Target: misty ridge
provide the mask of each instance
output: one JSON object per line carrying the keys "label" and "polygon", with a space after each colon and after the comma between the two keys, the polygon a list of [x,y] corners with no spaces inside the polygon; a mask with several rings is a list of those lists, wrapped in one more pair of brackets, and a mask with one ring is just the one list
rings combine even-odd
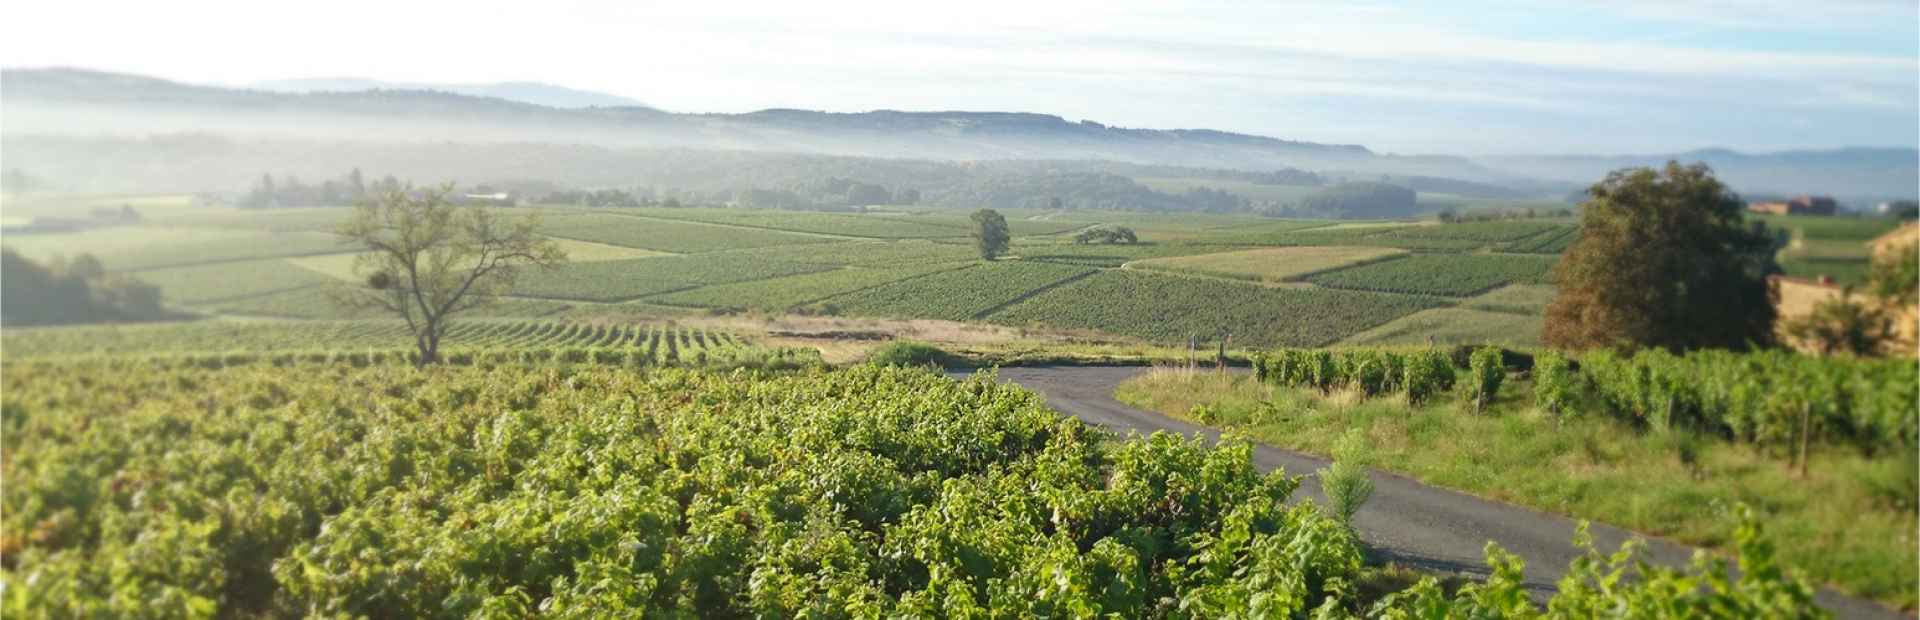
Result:
{"label": "misty ridge", "polygon": [[[1737,191],[1756,196],[1827,194],[1859,210],[1883,200],[1911,198],[1920,179],[1920,152],[1904,148],[1865,148],[1750,154],[1718,149],[1650,155],[1395,155],[1355,145],[1323,144],[1203,129],[1132,129],[1024,112],[899,112],[834,113],[778,109],[739,114],[673,113],[639,105],[556,107],[503,98],[576,92],[575,101],[612,101],[595,93],[529,87],[482,96],[349,80],[287,81],[268,85],[288,92],[198,86],[145,77],[71,69],[19,69],[0,72],[0,148],[10,169],[23,170],[47,186],[72,191],[242,191],[263,173],[327,179],[353,168],[419,180],[456,180],[463,184],[537,182],[580,188],[653,186],[719,195],[759,190],[786,191],[823,180],[842,179],[922,194],[929,205],[1030,206],[1060,197],[1065,207],[1137,210],[1268,211],[1290,207],[1210,190],[1158,191],[1133,182],[1140,177],[1185,177],[1259,184],[1321,186],[1350,182],[1385,182],[1415,190],[1477,198],[1564,200],[1611,169],[1677,160],[1706,162]],[[1293,211],[1289,215],[1341,216],[1346,214]],[[786,197],[757,201],[780,205]]]}

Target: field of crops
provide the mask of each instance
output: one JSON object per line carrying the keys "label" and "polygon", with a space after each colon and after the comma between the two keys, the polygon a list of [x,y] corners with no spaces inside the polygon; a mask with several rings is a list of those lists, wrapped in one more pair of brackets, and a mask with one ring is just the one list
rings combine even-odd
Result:
{"label": "field of crops", "polygon": [[1425,254],[1328,272],[1309,278],[1314,283],[1325,287],[1419,294],[1462,296],[1475,294],[1503,284],[1544,282],[1556,258],[1522,255]]}
{"label": "field of crops", "polygon": [[746,248],[829,242],[832,238],[729,226],[722,226],[613,214],[581,213],[547,216],[542,219],[541,232],[554,236],[635,248],[677,253],[697,253]]}
{"label": "field of crops", "polygon": [[1216,253],[1236,249],[1236,246],[1189,243],[1086,244],[1063,243],[1053,241],[1023,240],[1014,242],[1011,250],[1013,254],[1027,260],[1101,267],[1117,267],[1135,260]]}
{"label": "field of crops", "polygon": [[[1259,474],[1247,444],[1212,447],[1166,435],[1119,441],[1054,412],[1035,394],[985,378],[961,384],[929,371],[874,368],[763,376],[584,365],[509,364],[428,369],[290,359],[289,365],[134,367],[108,362],[9,365],[2,370],[9,482],[4,489],[6,610],[10,616],[123,617],[169,612],[205,616],[597,616],[613,610],[676,617],[802,617],[812,615],[1039,617],[1069,615],[1242,617],[1330,612],[1468,617],[1528,606],[1518,565],[1492,549],[1490,583],[1449,594],[1432,578],[1377,607],[1356,595],[1364,556],[1350,529],[1315,506],[1286,503],[1299,483],[1282,472]],[[1773,616],[1810,607],[1810,588],[1775,574],[1763,546],[1754,546],[1743,580],[1728,582],[1671,573],[1634,574],[1609,588],[1576,588],[1553,605],[1597,612],[1630,601],[1660,600],[1681,616],[1712,609],[1738,616]],[[1575,567],[1579,582],[1601,583],[1603,567]]]}
{"label": "field of crops", "polygon": [[1403,250],[1387,248],[1332,246],[1297,246],[1293,247],[1267,248],[1191,256],[1144,260],[1131,263],[1134,268],[1198,274],[1256,281],[1279,282],[1294,280],[1323,271],[1391,258],[1405,254]]}
{"label": "field of crops", "polygon": [[1509,242],[1533,238],[1539,235],[1559,232],[1571,227],[1566,224],[1536,221],[1487,221],[1453,223],[1429,226],[1417,226],[1401,228],[1386,232],[1385,236],[1400,238],[1439,239],[1451,239],[1475,241],[1484,243]]}
{"label": "field of crops", "polygon": [[730,254],[748,255],[763,260],[836,266],[849,265],[887,268],[908,264],[946,263],[978,259],[978,250],[970,243],[937,242],[925,240],[903,240],[899,241],[844,241],[833,243],[794,245],[741,250]]}
{"label": "field of crops", "polygon": [[1502,251],[1518,253],[1557,254],[1563,253],[1578,237],[1580,229],[1576,226],[1565,226],[1535,235],[1510,242],[1502,247]]}
{"label": "field of crops", "polygon": [[1516,347],[1535,347],[1540,345],[1544,319],[1540,314],[1526,315],[1467,308],[1448,307],[1423,310],[1347,337],[1338,343],[1343,346],[1424,346],[1430,342],[1442,345],[1471,344],[1495,344]]}
{"label": "field of crops", "polygon": [[[126,354],[157,355],[243,352],[253,353],[400,350],[412,346],[405,324],[393,319],[356,321],[211,321],[134,325],[6,329],[0,335],[9,360]],[[626,325],[585,321],[482,319],[454,322],[443,345],[449,351],[535,349],[635,349],[647,351],[663,361],[706,353],[714,357],[755,346],[745,338],[726,332],[701,328],[652,325]]]}
{"label": "field of crops", "polygon": [[1492,312],[1527,315],[1542,315],[1557,293],[1553,286],[1526,284],[1514,284],[1492,290],[1463,302],[1462,307]]}
{"label": "field of crops", "polygon": [[[295,319],[387,318],[391,315],[341,305],[336,299],[337,288],[323,285],[196,305],[196,309],[230,315]],[[540,299],[502,298],[489,305],[469,310],[468,317],[537,317],[551,315],[573,307],[566,302]]]}
{"label": "field of crops", "polygon": [[970,267],[971,263],[930,264],[908,265],[895,268],[851,267],[764,280],[708,286],[650,297],[649,302],[679,306],[744,309],[777,312],[840,295],[899,281],[933,272]]}
{"label": "field of crops", "polygon": [[[1236,346],[1320,346],[1410,313],[1444,304],[1436,298],[1352,291],[1274,288],[1255,284],[1110,269],[1045,292],[989,316],[991,322],[1012,325],[1043,325],[1074,329],[1095,329],[1161,343],[1182,343],[1195,334],[1209,340],[1230,332]],[[1196,304],[1202,304],[1205,310],[1196,312]]]}
{"label": "field of crops", "polygon": [[631,211],[653,217],[733,225],[773,230],[880,239],[933,238],[952,238],[969,236],[972,228],[949,225],[945,222],[933,220],[919,221],[907,216],[889,215],[868,215],[777,210],[727,209],[662,209],[636,209]]}
{"label": "field of crops", "polygon": [[855,316],[923,318],[962,321],[976,319],[1024,296],[1053,285],[1091,273],[1093,269],[1071,265],[1022,261],[1002,261],[920,276],[825,299],[819,303],[837,309],[837,313]]}
{"label": "field of crops", "polygon": [[142,271],[135,274],[138,279],[161,288],[165,302],[171,304],[199,304],[236,299],[333,283],[333,279],[302,268],[283,258],[215,263],[193,266],[165,268]]}
{"label": "field of crops", "polygon": [[572,300],[619,301],[704,285],[767,279],[826,270],[825,266],[771,261],[747,254],[722,253],[696,256],[669,256],[617,261],[567,264],[549,272],[531,270],[524,272],[515,287],[514,294],[524,296]]}

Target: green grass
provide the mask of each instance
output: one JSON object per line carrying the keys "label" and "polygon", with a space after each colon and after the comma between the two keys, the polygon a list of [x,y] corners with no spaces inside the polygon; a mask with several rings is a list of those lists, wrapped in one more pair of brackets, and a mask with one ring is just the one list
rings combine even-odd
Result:
{"label": "green grass", "polygon": [[1798,236],[1808,239],[1846,240],[1865,242],[1896,228],[1901,222],[1896,218],[1878,217],[1817,216],[1801,215],[1784,216],[1747,214],[1747,219],[1765,222],[1771,228],[1782,228],[1798,232]]}
{"label": "green grass", "polygon": [[284,259],[226,262],[195,266],[156,269],[139,272],[134,276],[140,280],[160,287],[163,299],[168,303],[195,304],[240,298],[333,283],[334,279],[302,268]]}
{"label": "green grass", "polygon": [[1386,237],[1429,239],[1453,239],[1483,242],[1510,242],[1533,238],[1540,235],[1563,232],[1571,227],[1563,224],[1535,221],[1508,221],[1469,222],[1400,228],[1384,233]]}
{"label": "green grass", "polygon": [[1866,283],[1871,269],[1870,262],[1863,260],[1829,260],[1803,259],[1784,256],[1779,259],[1780,267],[1787,275],[1811,279],[1827,275],[1840,284],[1862,285]]}
{"label": "green grass", "polygon": [[1091,272],[1091,268],[1069,265],[1023,261],[999,261],[907,279],[825,299],[820,304],[835,307],[840,314],[856,316],[922,318],[962,321],[975,319],[1036,291]]}
{"label": "green grass", "polygon": [[1107,270],[1035,296],[988,317],[992,322],[1010,325],[1043,325],[1061,328],[1098,330],[1164,344],[1183,342],[1191,335],[1213,340],[1223,333],[1231,333],[1234,346],[1315,346],[1329,343],[1412,312],[1441,305],[1442,301],[1429,297],[1318,289],[1288,289],[1215,279],[1122,270]]}
{"label": "green grass", "polygon": [[1711,437],[1648,434],[1605,418],[1554,418],[1532,407],[1529,382],[1511,380],[1486,415],[1472,415],[1449,399],[1409,411],[1402,400],[1389,396],[1366,401],[1341,390],[1329,396],[1257,384],[1243,376],[1218,377],[1162,371],[1125,383],[1115,395],[1123,402],[1182,418],[1197,404],[1212,404],[1219,425],[1266,443],[1320,455],[1349,429],[1360,429],[1373,447],[1377,467],[1433,484],[1542,510],[1595,520],[1696,545],[1726,548],[1732,535],[1722,510],[1740,501],[1758,510],[1777,539],[1781,560],[1840,590],[1906,608],[1914,607],[1920,571],[1916,566],[1916,516],[1912,508],[1896,509],[1882,502],[1871,481],[1888,479],[1913,466],[1911,454],[1864,458],[1849,448],[1823,447],[1816,454],[1810,478],[1800,479],[1779,462]]}
{"label": "green grass", "polygon": [[1523,284],[1514,284],[1492,290],[1463,302],[1462,307],[1478,310],[1535,316],[1542,315],[1556,294],[1555,287],[1545,285]]}
{"label": "green grass", "polygon": [[735,227],[671,221],[611,214],[585,213],[544,217],[540,231],[554,236],[620,246],[675,253],[695,253],[771,246],[830,242],[832,238]]}
{"label": "green grass", "polygon": [[1326,287],[1390,292],[1460,296],[1471,295],[1508,283],[1535,283],[1545,281],[1556,258],[1525,255],[1503,255],[1429,254],[1369,264],[1325,273],[1309,278],[1314,283]]}
{"label": "green grass", "polygon": [[[389,318],[384,312],[350,307],[338,304],[334,296],[338,290],[332,286],[316,286],[226,301],[204,303],[201,307],[221,314],[292,319],[348,319]],[[536,317],[552,315],[572,308],[571,304],[559,301],[527,299],[503,298],[493,304],[468,311],[466,317]]]}
{"label": "green grass", "polygon": [[692,256],[668,256],[616,261],[566,264],[550,272],[524,270],[513,289],[516,295],[562,299],[605,301],[620,301],[704,285],[768,279],[797,274],[827,270],[824,266],[771,261],[745,254],[715,254]]}
{"label": "green grass", "polygon": [[922,240],[904,240],[900,241],[843,241],[832,243],[782,246],[743,250],[733,253],[748,255],[764,260],[836,266],[850,265],[886,268],[907,264],[945,263],[978,259],[978,250],[970,243],[953,243]]}
{"label": "green grass", "polygon": [[1462,308],[1434,308],[1411,314],[1346,338],[1340,345],[1369,346],[1424,346],[1430,341],[1441,345],[1472,344],[1500,344],[1513,347],[1538,347],[1545,319],[1540,315],[1527,315]]}
{"label": "green grass", "polygon": [[650,208],[629,210],[652,217],[723,224],[773,230],[801,232],[839,236],[885,239],[967,237],[972,227],[957,227],[933,220],[916,221],[909,216],[875,214],[871,215],[772,210],[699,208],[678,209]]}
{"label": "green grass", "polygon": [[650,297],[648,301],[663,304],[712,308],[734,308],[778,312],[845,293],[849,293],[898,281],[935,271],[958,268],[962,264],[942,263],[903,266],[891,269],[883,268],[853,267],[754,281],[707,286]]}
{"label": "green grass", "polygon": [[1130,263],[1134,268],[1198,274],[1265,282],[1281,282],[1295,280],[1304,276],[1339,268],[1396,257],[1405,254],[1403,250],[1388,248],[1333,246],[1302,246],[1258,249],[1180,257],[1150,259]]}

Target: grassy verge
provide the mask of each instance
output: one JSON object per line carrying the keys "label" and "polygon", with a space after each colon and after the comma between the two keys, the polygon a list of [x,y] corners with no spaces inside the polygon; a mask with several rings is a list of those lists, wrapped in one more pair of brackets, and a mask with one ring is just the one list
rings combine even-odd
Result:
{"label": "grassy verge", "polygon": [[1912,503],[1914,456],[1897,454],[1869,460],[1846,448],[1829,448],[1815,455],[1810,475],[1802,480],[1782,462],[1715,438],[1688,434],[1653,435],[1608,419],[1556,419],[1531,405],[1531,384],[1511,381],[1484,416],[1462,410],[1456,397],[1410,409],[1397,394],[1363,400],[1356,392],[1336,391],[1329,394],[1263,385],[1245,376],[1155,371],[1121,385],[1115,396],[1124,403],[1200,423],[1231,428],[1264,443],[1321,455],[1348,429],[1360,429],[1373,444],[1374,466],[1433,484],[1521,505],[1604,522],[1704,547],[1728,550],[1734,534],[1724,509],[1742,501],[1764,516],[1784,562],[1841,591],[1912,611],[1920,566],[1916,559],[1916,514]]}

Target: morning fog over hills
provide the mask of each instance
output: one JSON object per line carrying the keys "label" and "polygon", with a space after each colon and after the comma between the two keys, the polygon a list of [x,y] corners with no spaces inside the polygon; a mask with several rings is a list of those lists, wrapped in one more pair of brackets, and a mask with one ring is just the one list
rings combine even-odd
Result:
{"label": "morning fog over hills", "polygon": [[0,4],[0,618],[49,618],[1382,619],[1914,620],[1920,605],[1920,8],[1913,0],[1452,0],[1447,2],[1158,0],[471,3],[62,0]]}
{"label": "morning fog over hills", "polygon": [[[1332,179],[1400,179],[1403,186],[1487,198],[1561,199],[1614,168],[1675,160],[1705,162],[1738,191],[1759,196],[1832,195],[1856,210],[1910,196],[1920,179],[1915,149],[1859,147],[1755,153],[1718,149],[1643,155],[1588,154],[1408,155],[1377,152],[1363,145],[1314,143],[1206,129],[1128,129],[1030,112],[900,112],[831,113],[779,108],[736,114],[674,113],[638,105],[553,107],[501,97],[405,88],[342,89],[366,85],[352,80],[285,81],[275,88],[311,91],[294,93],[200,86],[148,77],[73,69],[9,69],[0,74],[0,99],[8,112],[0,122],[9,166],[28,171],[57,186],[98,191],[239,189],[254,176],[229,173],[235,167],[318,179],[355,166],[414,178],[456,179],[466,184],[539,180],[591,187],[648,184],[712,191],[786,185],[825,176],[932,189],[991,173],[1027,177],[1065,171],[1093,171],[1124,176],[1186,176],[1140,170],[1140,165],[1212,169],[1249,173],[1297,169]],[[1148,196],[1109,205],[1139,211],[1167,208]],[[545,87],[529,93],[580,92]],[[553,101],[557,95],[529,94],[533,100]],[[583,101],[613,101],[602,94]]]}

